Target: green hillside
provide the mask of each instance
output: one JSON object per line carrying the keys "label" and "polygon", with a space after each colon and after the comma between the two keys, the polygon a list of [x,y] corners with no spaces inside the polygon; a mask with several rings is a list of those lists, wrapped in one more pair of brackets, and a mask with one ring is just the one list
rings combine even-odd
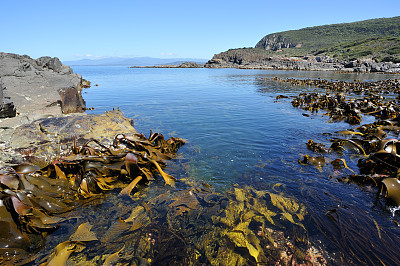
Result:
{"label": "green hillside", "polygon": [[397,17],[389,18],[374,19],[350,23],[335,24],[305,28],[301,29],[275,33],[266,36],[256,44],[256,48],[263,48],[263,43],[274,35],[280,36],[296,45],[300,44],[301,46],[300,50],[317,50],[326,47],[343,43],[357,41],[361,39],[377,37],[400,37],[400,16]]}
{"label": "green hillside", "polygon": [[376,37],[374,38],[369,38],[361,39],[357,41],[353,41],[331,46],[318,50],[315,54],[320,54],[327,55],[331,57],[343,60],[351,61],[356,59],[369,58],[373,59],[378,62],[389,62],[400,63],[400,37]]}
{"label": "green hillside", "polygon": [[340,60],[373,59],[379,62],[385,61],[400,62],[400,15],[399,17],[374,19],[350,23],[345,23],[312,27],[270,34],[261,39],[254,48],[238,49],[232,49],[221,54],[215,55],[219,58],[236,56],[237,60],[252,61],[270,56],[291,57],[295,56],[316,55],[326,55]]}

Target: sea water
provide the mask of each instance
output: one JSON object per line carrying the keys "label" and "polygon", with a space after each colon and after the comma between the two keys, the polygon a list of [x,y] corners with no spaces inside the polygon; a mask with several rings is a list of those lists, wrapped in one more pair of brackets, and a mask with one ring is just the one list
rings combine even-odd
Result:
{"label": "sea water", "polygon": [[[135,129],[148,136],[150,131],[162,133],[167,138],[171,136],[183,138],[188,141],[179,151],[179,160],[185,161],[185,169],[165,169],[178,178],[190,178],[206,182],[221,192],[230,188],[233,184],[250,185],[258,189],[266,189],[275,184],[281,184],[285,189],[285,193],[306,204],[309,212],[324,219],[327,212],[341,207],[351,211],[343,213],[342,219],[351,219],[359,213],[368,216],[377,222],[381,228],[397,235],[399,230],[393,227],[393,218],[390,212],[377,202],[376,189],[337,181],[353,173],[346,169],[334,170],[330,164],[320,170],[309,165],[303,166],[297,161],[304,155],[317,156],[306,148],[306,143],[310,139],[330,146],[329,140],[335,131],[354,128],[345,122],[331,123],[323,111],[313,114],[292,106],[290,97],[296,96],[301,92],[325,92],[314,87],[306,86],[297,86],[270,80],[274,77],[287,78],[302,78],[344,80],[373,80],[394,78],[397,76],[377,74],[368,74],[263,70],[217,69],[198,68],[194,69],[132,68],[117,66],[78,66],[72,68],[92,83],[92,87],[82,91],[87,107],[94,107],[89,113],[99,113],[118,108],[125,116],[134,119]],[[350,169],[357,173],[357,160],[361,157],[347,154],[346,160]],[[374,118],[364,117],[362,123],[373,122]],[[310,222],[308,229],[312,236],[313,226]],[[279,94],[290,98],[275,99]],[[379,239],[372,240],[373,245],[379,243]],[[355,227],[365,225],[354,223]],[[336,155],[329,155],[334,159]]]}

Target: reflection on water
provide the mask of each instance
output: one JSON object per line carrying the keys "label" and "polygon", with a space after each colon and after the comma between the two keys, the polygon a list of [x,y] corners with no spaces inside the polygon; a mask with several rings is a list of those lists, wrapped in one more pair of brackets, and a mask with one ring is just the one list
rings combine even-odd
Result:
{"label": "reflection on water", "polygon": [[[177,136],[185,139],[189,142],[179,150],[181,156],[177,164],[184,159],[188,166],[184,168],[172,167],[168,170],[179,178],[187,177],[208,182],[221,192],[234,184],[251,185],[261,190],[281,182],[287,193],[305,203],[314,217],[306,226],[311,238],[326,240],[326,245],[334,251],[353,252],[358,256],[364,256],[360,253],[361,248],[345,249],[349,244],[345,242],[346,237],[340,234],[342,224],[346,229],[341,232],[355,237],[360,245],[368,246],[367,250],[372,250],[385,236],[392,235],[392,240],[384,240],[387,245],[395,246],[399,230],[394,225],[392,216],[376,200],[376,191],[367,187],[362,188],[351,184],[339,183],[335,177],[351,174],[345,169],[338,172],[328,166],[322,170],[297,164],[300,156],[309,153],[305,145],[309,139],[323,143],[329,143],[329,135],[322,134],[352,128],[346,123],[327,123],[328,119],[320,113],[309,116],[302,115],[305,111],[293,108],[289,99],[276,100],[276,95],[295,96],[301,91],[319,91],[312,87],[293,87],[287,84],[263,80],[276,76],[283,78],[314,78],[341,80],[372,80],[392,78],[396,76],[376,74],[343,74],[328,72],[272,71],[256,70],[216,69],[132,69],[121,67],[75,67],[75,71],[98,86],[84,90],[84,97],[88,107],[95,107],[94,113],[100,113],[118,107],[128,117],[134,118],[136,130],[147,134],[151,130],[163,133],[166,137]],[[380,230],[378,234],[372,234],[367,238],[357,235],[352,231],[361,226],[366,230]],[[347,159],[349,168],[357,170],[357,155]],[[332,236],[320,232],[331,232]],[[331,215],[327,212],[336,212]],[[392,249],[398,251],[399,247]],[[346,223],[340,223],[344,219]]]}

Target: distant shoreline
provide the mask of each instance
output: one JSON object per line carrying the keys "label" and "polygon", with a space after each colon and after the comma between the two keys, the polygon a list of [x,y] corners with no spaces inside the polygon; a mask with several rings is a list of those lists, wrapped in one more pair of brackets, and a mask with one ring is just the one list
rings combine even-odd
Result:
{"label": "distant shoreline", "polygon": [[357,60],[346,62],[332,62],[320,61],[319,59],[311,58],[300,59],[286,58],[271,58],[273,57],[257,61],[242,61],[238,64],[235,60],[213,59],[209,60],[205,65],[192,62],[185,62],[179,65],[165,65],[143,66],[131,66],[128,68],[224,68],[247,69],[274,70],[289,70],[312,71],[332,71],[354,73],[377,73],[400,74],[400,63],[384,62],[377,63],[370,60]]}
{"label": "distant shoreline", "polygon": [[203,68],[204,66],[204,64],[200,64],[193,62],[184,62],[178,65],[169,64],[167,65],[162,65],[144,66],[132,66],[128,68]]}
{"label": "distant shoreline", "polygon": [[204,67],[209,68],[227,68],[250,69],[282,70],[320,71],[331,71],[368,73],[372,72],[398,74],[400,73],[400,63],[386,62],[375,62],[372,60],[364,60],[360,59],[351,61],[340,61],[327,57],[310,56],[300,57],[271,57],[255,60],[250,60],[243,58],[232,56],[221,57],[215,56],[207,62]]}

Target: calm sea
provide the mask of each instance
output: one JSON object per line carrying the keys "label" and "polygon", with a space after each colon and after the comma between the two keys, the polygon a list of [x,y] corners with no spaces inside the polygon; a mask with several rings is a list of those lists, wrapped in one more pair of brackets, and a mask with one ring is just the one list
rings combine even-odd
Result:
{"label": "calm sea", "polygon": [[[303,155],[316,155],[306,149],[306,144],[309,139],[329,145],[332,135],[323,134],[353,128],[345,123],[330,123],[323,112],[313,115],[302,110],[292,107],[290,98],[277,100],[276,95],[295,96],[304,91],[319,91],[315,88],[306,86],[294,87],[288,84],[264,80],[276,76],[282,78],[316,78],[342,80],[372,80],[393,78],[395,76],[376,74],[341,74],[330,72],[274,71],[262,70],[216,69],[149,69],[121,67],[91,66],[74,67],[74,72],[81,74],[84,78],[92,82],[92,87],[83,91],[87,107],[95,107],[90,113],[101,113],[117,107],[127,116],[134,119],[136,129],[148,136],[150,130],[162,133],[165,137],[174,136],[186,139],[188,143],[180,149],[178,162],[185,162],[185,169],[173,168],[165,170],[179,178],[188,177],[207,182],[222,192],[234,184],[245,185],[249,184],[259,189],[266,189],[276,183],[282,184],[286,194],[296,197],[300,201],[306,204],[310,212],[322,217],[327,211],[340,207],[350,210],[348,215],[366,214],[379,223],[380,228],[397,234],[398,230],[393,222],[392,214],[376,201],[376,189],[340,182],[336,177],[345,177],[353,173],[346,169],[336,172],[330,164],[321,171],[311,166],[300,165],[297,160]],[[356,172],[358,156],[345,154],[348,166]],[[375,121],[369,117],[364,117],[363,123]],[[341,157],[337,155],[328,155],[333,159]],[[355,222],[355,226],[364,226]],[[308,229],[312,236],[312,228]]]}

